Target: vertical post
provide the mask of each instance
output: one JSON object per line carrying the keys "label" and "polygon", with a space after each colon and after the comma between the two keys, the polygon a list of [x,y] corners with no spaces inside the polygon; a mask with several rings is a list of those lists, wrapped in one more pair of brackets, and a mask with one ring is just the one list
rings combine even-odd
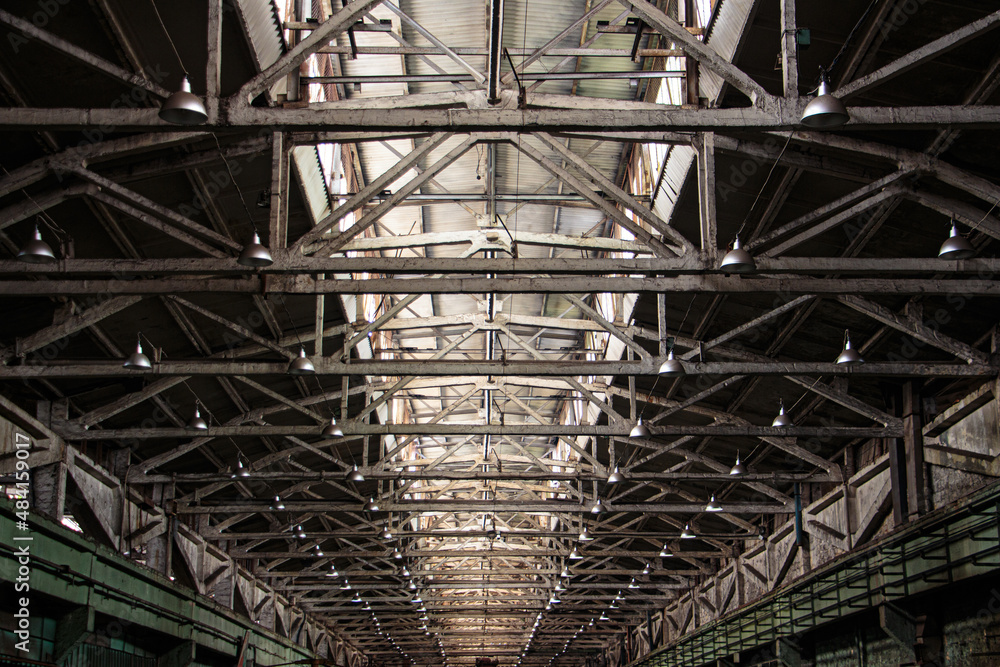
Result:
{"label": "vertical post", "polygon": [[714,150],[714,133],[708,132],[699,134],[698,145],[699,206],[701,241],[701,248],[710,262],[714,265],[717,255],[717,222],[715,193],[716,187],[715,159]]}
{"label": "vertical post", "polygon": [[223,0],[209,0],[208,9],[207,59],[206,64],[206,107],[208,114],[208,123],[215,123],[218,118],[221,81],[222,22],[223,18]]}
{"label": "vertical post", "polygon": [[[323,345],[324,341],[323,336],[324,332],[325,312],[325,296],[321,294],[316,296],[315,307],[315,327],[314,350],[314,355],[318,358],[323,356]],[[316,278],[321,280],[325,278],[325,274],[321,274]]]}
{"label": "vertical post", "polygon": [[659,345],[659,356],[664,359],[668,353],[667,338],[666,305],[665,295],[662,291],[657,294],[657,314]]}
{"label": "vertical post", "polygon": [[797,33],[795,0],[781,0],[780,16],[781,28],[782,70],[784,86],[784,98],[789,99],[798,99]]}
{"label": "vertical post", "polygon": [[489,52],[489,79],[488,102],[496,105],[500,100],[500,74],[502,59],[503,0],[490,0],[490,29]]}
{"label": "vertical post", "polygon": [[[685,76],[687,104],[692,105],[699,105],[699,65],[696,59],[689,56],[685,56],[685,60],[686,78]],[[697,27],[695,4],[694,0],[684,0],[681,6],[683,9],[682,23],[687,27]]]}
{"label": "vertical post", "polygon": [[923,449],[920,387],[917,380],[910,380],[903,385],[903,437],[906,459],[907,505],[910,521],[925,513],[928,509],[924,489],[924,454]]}
{"label": "vertical post", "polygon": [[269,229],[270,235],[269,246],[272,251],[287,248],[287,178],[288,174],[287,155],[285,140],[285,134],[279,130],[275,130],[272,136],[272,168]]}

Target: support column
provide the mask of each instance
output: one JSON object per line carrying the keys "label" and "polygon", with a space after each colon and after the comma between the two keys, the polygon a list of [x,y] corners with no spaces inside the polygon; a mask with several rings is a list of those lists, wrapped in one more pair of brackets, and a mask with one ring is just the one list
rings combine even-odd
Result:
{"label": "support column", "polygon": [[906,484],[908,517],[911,521],[928,511],[924,483],[924,458],[922,429],[920,380],[910,380],[903,385],[903,439],[906,457]]}
{"label": "support column", "polygon": [[33,468],[31,472],[31,490],[30,495],[32,508],[37,512],[47,515],[57,521],[61,521],[65,511],[67,470],[66,465],[60,461],[54,463]]}

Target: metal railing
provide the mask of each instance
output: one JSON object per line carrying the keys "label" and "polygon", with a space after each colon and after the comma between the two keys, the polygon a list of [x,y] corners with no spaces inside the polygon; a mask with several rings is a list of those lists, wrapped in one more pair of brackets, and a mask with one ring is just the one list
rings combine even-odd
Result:
{"label": "metal railing", "polygon": [[815,570],[790,586],[784,587],[724,617],[705,625],[633,663],[631,667],[696,667],[746,651],[758,649],[781,638],[811,630],[823,624],[884,603],[896,601],[1000,568],[1000,485],[995,484],[971,496],[958,506],[951,506],[932,513],[873,544],[842,556]]}
{"label": "metal railing", "polygon": [[92,644],[80,644],[75,647],[60,662],[60,667],[157,667],[157,658],[141,656],[124,651],[104,646]]}

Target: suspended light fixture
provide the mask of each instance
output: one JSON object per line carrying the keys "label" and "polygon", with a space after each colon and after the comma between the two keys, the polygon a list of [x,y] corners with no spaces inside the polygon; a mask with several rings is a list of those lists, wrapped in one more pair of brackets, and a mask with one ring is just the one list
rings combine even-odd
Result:
{"label": "suspended light fixture", "polygon": [[[404,566],[401,573],[401,576],[405,578],[410,578],[411,574],[409,570]],[[394,550],[398,552],[398,549]]]}
{"label": "suspended light fixture", "polygon": [[363,507],[363,511],[368,512],[378,512],[379,508],[376,502],[372,496],[370,499]]}
{"label": "suspended light fixture", "polygon": [[[394,548],[392,556],[396,560],[402,560],[403,556],[402,552],[398,548]],[[408,572],[404,571],[404,576],[409,576]]]}
{"label": "suspended light fixture", "polygon": [[783,400],[779,398],[779,412],[772,422],[772,427],[788,427],[793,425],[791,418],[785,413],[785,409],[783,405]]}
{"label": "suspended light fixture", "polygon": [[55,262],[56,258],[50,246],[42,240],[40,230],[38,226],[35,226],[33,238],[22,247],[17,254],[17,259],[25,263],[42,264]]}
{"label": "suspended light fixture", "polygon": [[630,582],[628,586],[628,588],[633,589],[638,589],[639,587],[634,577],[633,577]]}
{"label": "suspended light fixture", "polygon": [[379,535],[380,538],[384,540],[392,540],[392,534],[390,529],[387,524],[383,529]]}
{"label": "suspended light fixture", "polygon": [[250,477],[251,474],[249,469],[243,465],[243,458],[240,454],[237,457],[237,464],[236,469],[232,476],[233,478],[237,478],[244,479]]}
{"label": "suspended light fixture", "polygon": [[161,107],[158,114],[161,119],[172,124],[183,125],[196,125],[205,123],[207,119],[207,112],[203,102],[199,97],[193,94],[190,82],[185,73],[179,90],[170,95]]}
{"label": "suspended light fixture", "polygon": [[208,423],[201,417],[197,401],[196,404],[193,417],[187,424],[187,428],[193,430],[208,430]]}
{"label": "suspended light fixture", "polygon": [[602,612],[599,618],[600,621],[606,621],[610,620],[608,616],[607,617],[606,612]]}
{"label": "suspended light fixture", "polygon": [[285,506],[279,495],[275,495],[272,505],[272,509],[277,510],[284,510]]}
{"label": "suspended light fixture", "polygon": [[416,591],[417,589],[417,585],[411,579],[406,586],[407,589],[412,591]]}
{"label": "suspended light fixture", "polygon": [[855,365],[865,362],[858,352],[851,347],[851,342],[849,336],[849,331],[845,330],[844,348],[836,360],[836,364],[847,365]]}
{"label": "suspended light fixture", "polygon": [[[620,472],[619,468],[620,467],[616,465],[606,481],[607,484],[616,484],[624,482],[626,479],[624,475]],[[631,437],[637,437],[635,436],[631,436],[631,432],[630,434]]]}
{"label": "suspended light fixture", "polygon": [[299,376],[311,374],[315,373],[315,368],[313,364],[307,356],[304,347],[300,347],[300,352],[298,356],[289,363],[287,370],[287,374]]}
{"label": "suspended light fixture", "polygon": [[953,220],[952,221],[949,238],[942,244],[939,250],[938,257],[942,259],[953,260],[960,260],[969,259],[975,256],[976,250],[965,236],[959,233]]}
{"label": "suspended light fixture", "polygon": [[734,465],[731,469],[729,473],[732,476],[741,476],[746,474],[747,470],[745,466],[740,460],[739,451],[737,454],[736,461]]}
{"label": "suspended light fixture", "polygon": [[557,580],[557,582],[554,588],[554,591],[559,592],[563,592],[567,589],[563,585],[561,580]]}
{"label": "suspended light fixture", "polygon": [[666,543],[665,543],[658,556],[665,558],[674,556]]}
{"label": "suspended light fixture", "polygon": [[560,571],[560,577],[566,578],[570,578],[571,574],[568,568],[568,567],[563,566],[561,573]]}
{"label": "suspended light fixture", "polygon": [[330,423],[326,426],[322,432],[322,435],[326,437],[343,437],[344,435],[342,429],[338,426],[334,417],[331,417]]}
{"label": "suspended light fixture", "polygon": [[420,604],[423,602],[419,595],[419,593],[417,593],[411,598],[410,602],[416,604]]}
{"label": "suspended light fixture", "polygon": [[806,105],[800,122],[810,129],[836,129],[841,127],[850,120],[850,115],[842,101],[830,93],[828,78],[825,69],[820,70],[820,79],[817,90],[817,96]]}
{"label": "suspended light fixture", "polygon": [[363,601],[360,596],[360,593],[356,592],[354,598],[352,598],[351,602],[357,604],[359,604],[363,602]]}
{"label": "suspended light fixture", "polygon": [[340,587],[341,590],[351,590],[351,586],[348,579],[346,577]]}
{"label": "suspended light fixture", "polygon": [[575,546],[568,556],[568,559],[573,560],[581,560],[583,557]]}
{"label": "suspended light fixture", "polygon": [[303,526],[300,524],[295,527],[295,536],[300,539],[304,539],[308,536],[304,530]]}
{"label": "suspended light fixture", "polygon": [[714,494],[713,494],[705,508],[705,512],[720,512],[724,510],[716,501]]}
{"label": "suspended light fixture", "polygon": [[590,511],[593,514],[602,514],[607,511],[600,498],[599,497],[592,507]]}
{"label": "suspended light fixture", "polygon": [[268,249],[262,245],[258,234],[254,232],[250,241],[242,250],[237,260],[238,264],[254,268],[263,268],[273,265],[273,259]]}
{"label": "suspended light fixture", "polygon": [[644,564],[644,568],[642,572],[643,575],[650,575],[652,570],[651,571],[651,566],[648,562]]}
{"label": "suspended light fixture", "polygon": [[146,371],[152,369],[152,365],[149,358],[143,352],[141,345],[141,337],[137,342],[136,351],[129,356],[123,363],[124,368],[132,370]]}
{"label": "suspended light fixture", "polygon": [[668,352],[667,358],[660,367],[658,373],[659,375],[669,377],[678,377],[684,375],[685,373],[683,366],[679,360],[675,359],[673,348],[671,348]]}
{"label": "suspended light fixture", "polygon": [[[636,425],[631,430],[629,434],[629,438],[648,438],[652,436],[650,432],[643,422],[641,416],[637,420]],[[617,466],[615,470],[617,473]]]}
{"label": "suspended light fixture", "polygon": [[693,539],[697,537],[690,529],[690,525],[686,524],[680,535],[681,539]]}
{"label": "suspended light fixture", "polygon": [[756,264],[754,259],[746,250],[741,247],[739,237],[736,236],[733,244],[733,248],[724,256],[719,267],[724,271],[734,273],[747,273],[756,270]]}
{"label": "suspended light fixture", "polygon": [[356,482],[363,482],[365,479],[361,472],[359,471],[358,467],[355,463],[351,471],[349,471],[346,477],[347,481]]}
{"label": "suspended light fixture", "polygon": [[584,542],[594,540],[593,536],[589,533],[588,529],[585,525],[578,537],[578,541]]}
{"label": "suspended light fixture", "polygon": [[621,590],[619,590],[616,594],[614,601],[617,602],[624,601],[625,599],[622,594]]}
{"label": "suspended light fixture", "polygon": [[316,558],[317,557],[323,557],[324,553],[321,548],[319,544],[318,544],[314,546]]}
{"label": "suspended light fixture", "polygon": [[339,573],[336,569],[336,568],[335,564],[331,564],[331,571],[327,573],[327,577],[335,578],[339,577]]}

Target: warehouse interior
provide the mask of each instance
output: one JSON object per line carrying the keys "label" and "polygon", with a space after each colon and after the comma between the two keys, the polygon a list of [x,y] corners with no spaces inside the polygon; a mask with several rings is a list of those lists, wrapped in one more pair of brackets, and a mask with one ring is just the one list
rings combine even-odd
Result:
{"label": "warehouse interior", "polygon": [[0,667],[281,667],[625,667],[948,665],[986,667],[1000,662],[1000,243],[1000,11],[988,0],[850,0],[840,3],[750,0],[6,0],[0,8],[0,569]]}

